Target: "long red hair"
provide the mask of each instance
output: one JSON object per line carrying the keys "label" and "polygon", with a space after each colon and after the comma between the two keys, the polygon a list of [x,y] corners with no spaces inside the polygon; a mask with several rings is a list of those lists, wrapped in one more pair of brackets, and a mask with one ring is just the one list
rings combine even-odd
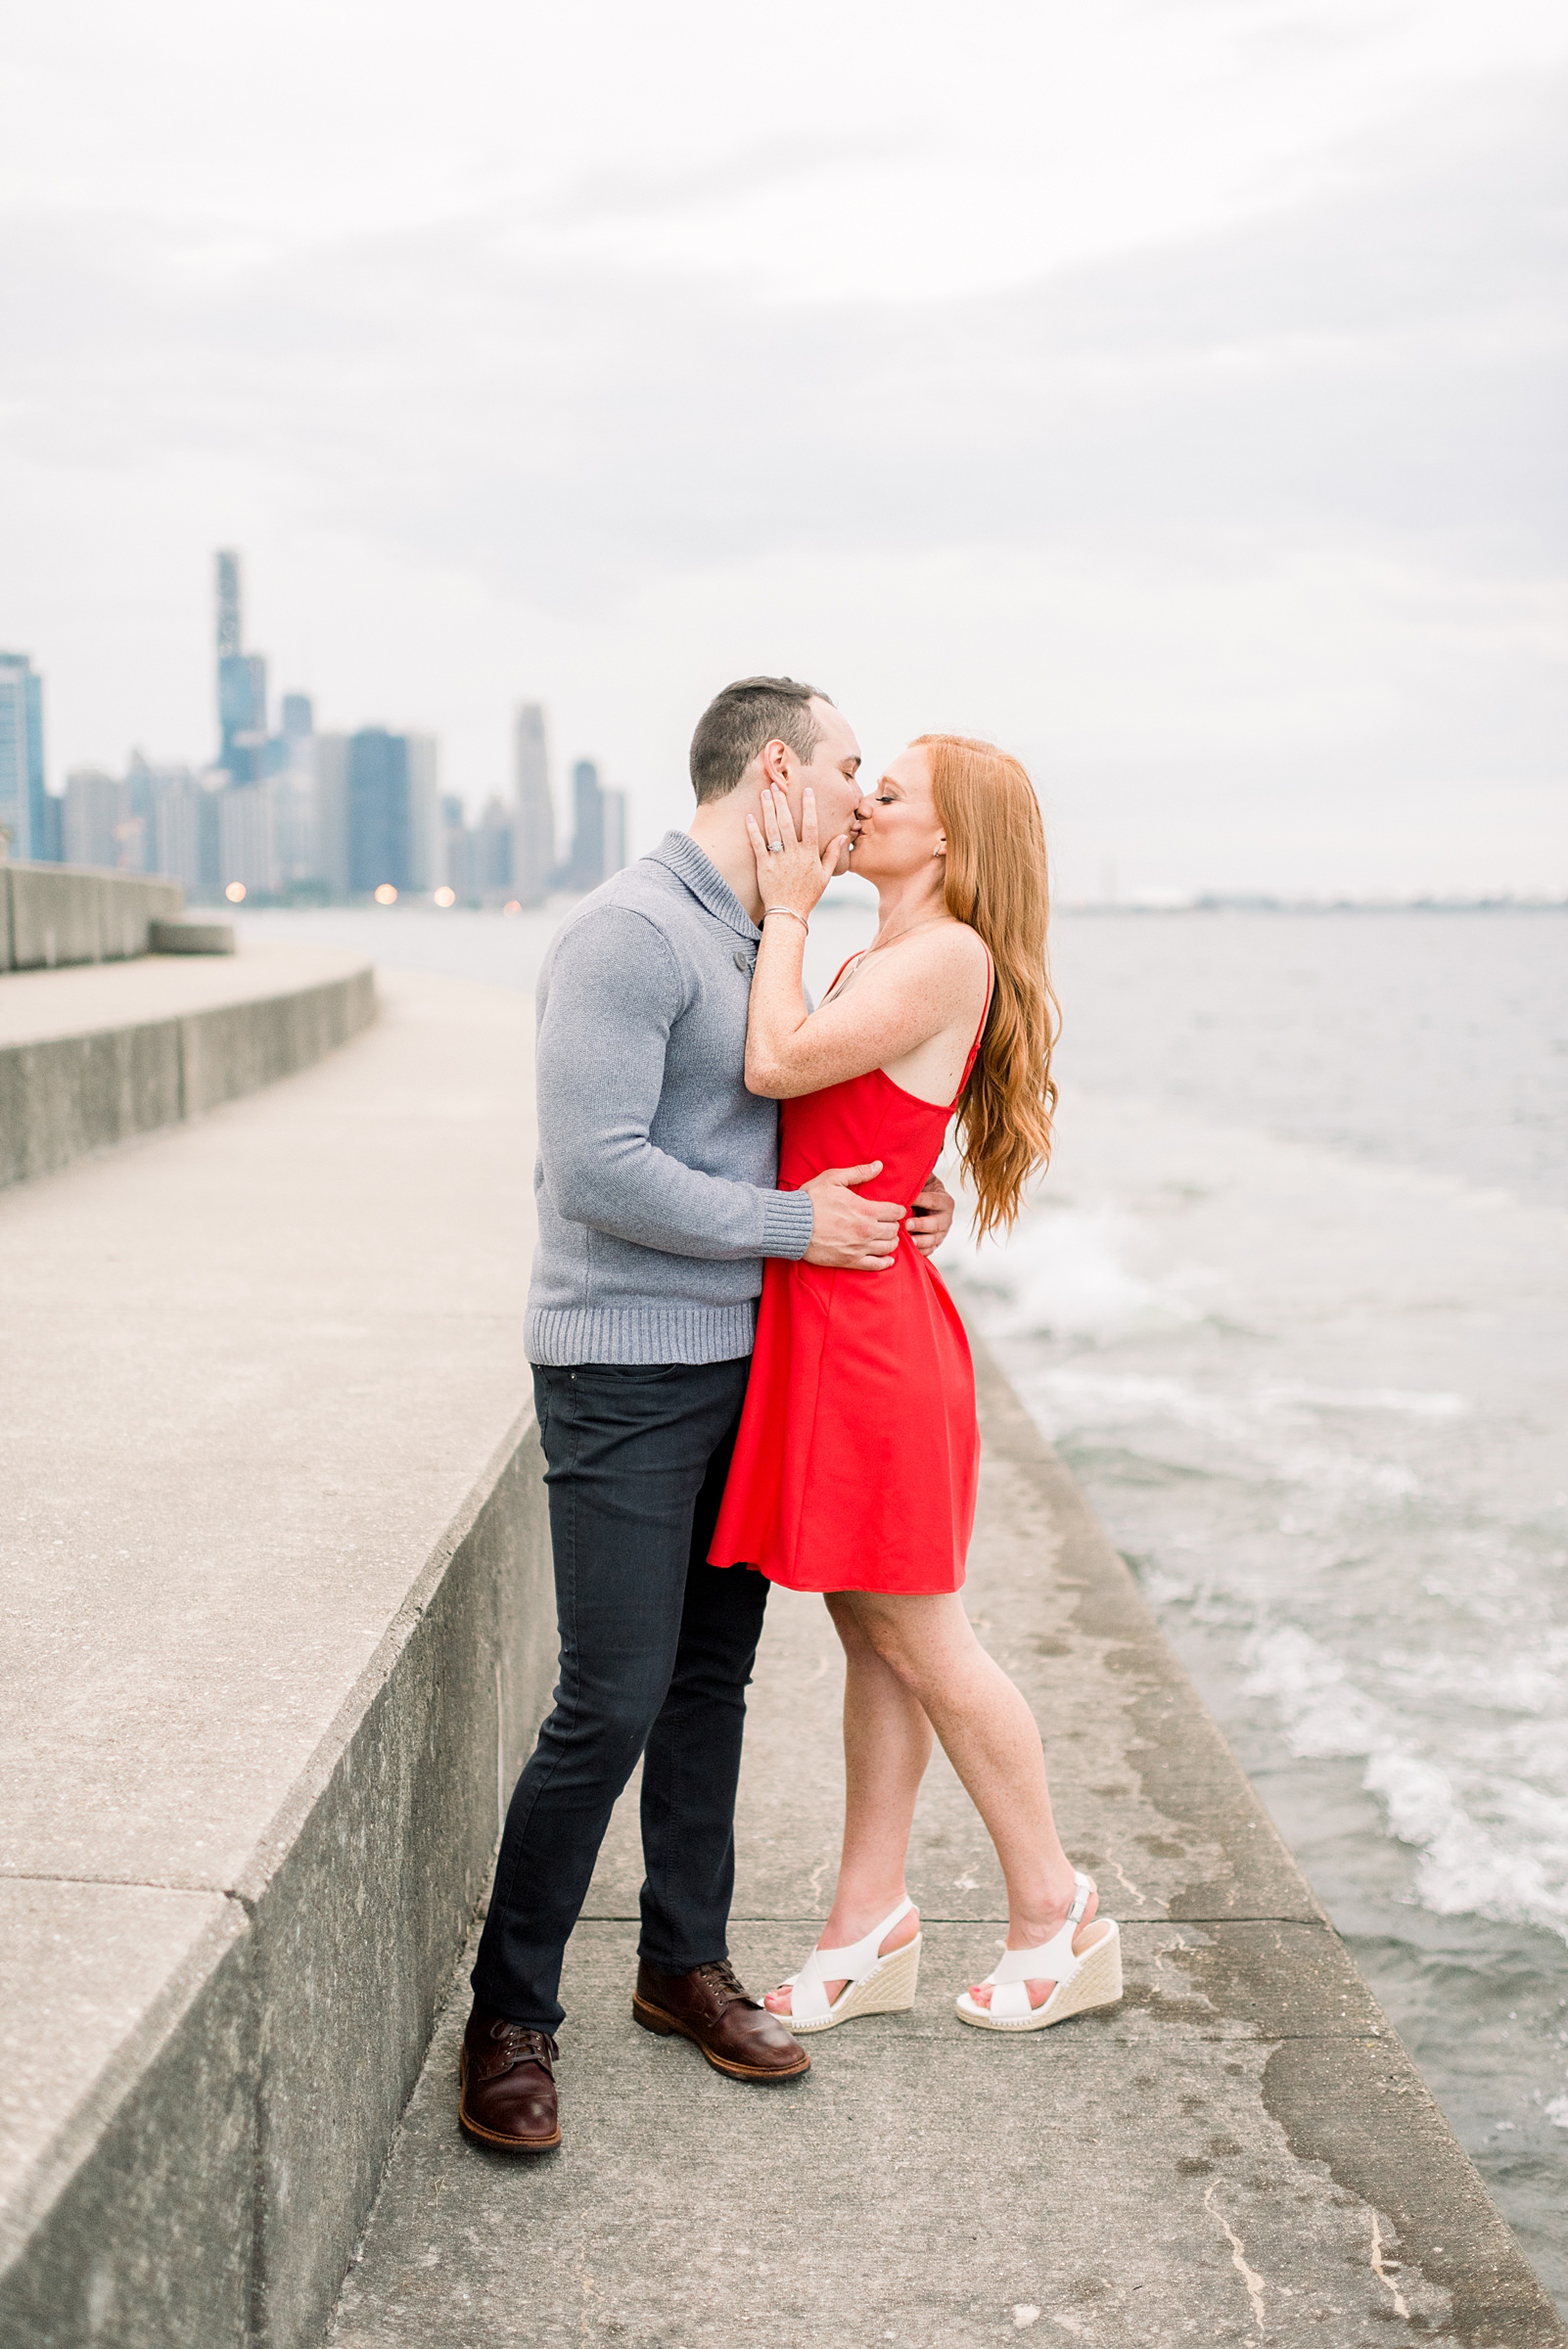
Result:
{"label": "long red hair", "polygon": [[976,1199],[976,1235],[1008,1230],[1018,1215],[1028,1180],[1049,1161],[1057,1091],[1050,1066],[1061,1018],[1048,974],[1046,938],[1049,912],[1048,863],[1041,814],[1035,788],[1020,761],[981,739],[932,733],[915,739],[930,760],[935,806],[945,835],[945,906],[949,915],[974,929],[990,949],[994,973],[992,996],[982,1044],[956,1113],[960,1154]]}

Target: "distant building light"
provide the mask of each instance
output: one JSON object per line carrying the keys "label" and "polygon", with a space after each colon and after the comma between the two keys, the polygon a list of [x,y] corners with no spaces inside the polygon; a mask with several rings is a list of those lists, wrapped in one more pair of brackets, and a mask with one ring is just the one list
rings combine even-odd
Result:
{"label": "distant building light", "polygon": [[386,906],[395,903],[398,894],[396,888],[389,883],[384,883],[375,890],[374,895],[376,903]]}
{"label": "distant building light", "polygon": [[520,901],[514,899],[508,901],[504,906],[503,911],[506,916],[515,916],[520,914],[523,909]]}
{"label": "distant building light", "polygon": [[434,893],[434,902],[438,907],[447,908],[455,904],[455,892],[449,887],[442,886]]}
{"label": "distant building light", "polygon": [[244,900],[247,895],[246,885],[238,881],[233,881],[226,885],[224,895],[230,902],[238,904]]}

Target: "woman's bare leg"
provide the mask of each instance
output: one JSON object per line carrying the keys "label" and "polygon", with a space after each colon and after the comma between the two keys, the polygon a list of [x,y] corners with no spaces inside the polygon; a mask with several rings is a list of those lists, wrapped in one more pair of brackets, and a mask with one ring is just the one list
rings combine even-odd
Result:
{"label": "woman's bare leg", "polygon": [[[878,1656],[921,1706],[990,1832],[1006,1880],[1009,1908],[1008,1948],[1035,1948],[1060,1930],[1074,1898],[1074,1870],[1060,1843],[1052,1817],[1039,1731],[1026,1699],[978,1641],[958,1595],[919,1597],[853,1591],[839,1598]],[[1043,2004],[1051,1984],[1032,1981],[1027,1987],[1032,2005]],[[1079,1935],[1089,1925],[1097,1905],[1091,1897]],[[974,1990],[980,2004],[989,2004],[990,1992],[982,1984]]]}
{"label": "woman's bare leg", "polygon": [[[905,1895],[904,1865],[917,1793],[934,1744],[932,1727],[917,1699],[876,1650],[842,1594],[828,1594],[826,1602],[846,1650],[844,1735],[846,1766],[846,1813],[841,1862],[833,1906],[817,1946],[839,1948],[857,1941]],[[882,1945],[884,1954],[906,1944],[919,1930],[919,1917],[913,1911],[893,1928]],[[787,2017],[792,1996],[786,1986],[768,1996],[765,2004]],[[824,1985],[830,2004],[845,1987],[841,1982]]]}

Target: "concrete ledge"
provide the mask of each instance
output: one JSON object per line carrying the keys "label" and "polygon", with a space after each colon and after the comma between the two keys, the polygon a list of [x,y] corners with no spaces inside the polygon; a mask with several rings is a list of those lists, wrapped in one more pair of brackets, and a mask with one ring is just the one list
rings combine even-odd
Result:
{"label": "concrete ledge", "polygon": [[0,1186],[56,1172],[81,1156],[194,1116],[300,1070],[355,1036],[376,1017],[374,971],[355,955],[271,947],[218,973],[183,958],[147,960],[114,969],[14,975],[0,985]]}
{"label": "concrete ledge", "polygon": [[[492,1780],[516,1775],[542,1715],[555,1660],[553,1599],[535,1430],[520,1422],[387,1634],[377,1657],[227,1896],[0,1882],[0,1937],[16,2021],[37,2023],[41,1974],[114,1957],[152,1975],[153,1988],[102,2070],[93,2070],[0,2219],[0,2342],[8,2349],[68,2349],[90,2340],[135,2349],[316,2342],[371,2205],[476,1904],[485,1888],[499,1821],[488,1800]],[[198,1930],[166,1974],[155,1968],[168,1925],[147,1911],[158,1900]]]}
{"label": "concrete ledge", "polygon": [[159,919],[175,919],[184,907],[184,888],[176,881],[56,865],[0,863],[0,971],[53,968],[132,958],[149,952],[149,926]]}
{"label": "concrete ledge", "polygon": [[6,2349],[201,2349],[315,2343],[359,2233],[494,1847],[501,1802],[544,1709],[556,1650],[543,1502],[520,1332],[530,1228],[530,1007],[521,995],[397,976],[383,1018],[349,1052],[206,1120],[9,1193],[0,1207],[0,1244],[17,1272],[9,1317],[12,1532],[0,1590],[9,1632],[0,1662],[0,2341]]}
{"label": "concrete ledge", "polygon": [[[52,2349],[101,2341],[151,2349],[160,2342],[245,2340],[251,2292],[249,2247],[236,2216],[254,2205],[257,2125],[254,2082],[256,2002],[253,1957],[244,1910],[219,1895],[14,1879],[0,1884],[0,1970],[6,1989],[7,2123],[21,2098],[45,2142],[39,2158],[18,2176],[0,2213],[0,2341]],[[70,2001],[82,2041],[61,2034],[59,2015],[49,2012],[42,2040],[35,2039],[51,1973],[77,1984],[89,1952],[102,1974],[95,1996],[84,1983]]]}
{"label": "concrete ledge", "polygon": [[183,919],[154,920],[149,927],[149,951],[157,953],[232,954],[236,949],[235,932],[231,922]]}
{"label": "concrete ledge", "polygon": [[486,1883],[500,1824],[499,1786],[509,1791],[545,1709],[556,1664],[554,1592],[536,1432],[530,1413],[514,1427],[383,1641],[383,1649],[235,1889],[252,1913],[257,1982],[257,2144],[253,2337],[291,2345],[316,2342],[371,2206],[394,2132],[417,2079],[453,1961]]}

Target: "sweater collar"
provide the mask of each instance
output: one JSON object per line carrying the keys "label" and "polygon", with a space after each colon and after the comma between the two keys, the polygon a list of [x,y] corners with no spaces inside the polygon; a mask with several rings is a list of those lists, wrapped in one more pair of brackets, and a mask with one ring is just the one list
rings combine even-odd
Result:
{"label": "sweater collar", "polygon": [[711,913],[746,940],[755,944],[761,934],[715,865],[689,834],[671,830],[649,854],[673,872]]}

